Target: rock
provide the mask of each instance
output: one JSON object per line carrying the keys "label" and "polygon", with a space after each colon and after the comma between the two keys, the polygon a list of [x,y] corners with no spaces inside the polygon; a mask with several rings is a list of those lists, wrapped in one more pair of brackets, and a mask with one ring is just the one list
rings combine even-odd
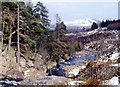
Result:
{"label": "rock", "polygon": [[65,77],[70,78],[75,78],[75,75],[73,74],[69,74]]}
{"label": "rock", "polygon": [[65,71],[62,69],[54,68],[52,68],[47,71],[48,73],[48,75],[52,75],[59,76],[65,76]]}
{"label": "rock", "polygon": [[57,63],[55,62],[50,62],[48,66],[48,68],[51,68],[57,65]]}
{"label": "rock", "polygon": [[35,83],[35,79],[23,79],[25,80],[21,81],[20,85],[34,85]]}
{"label": "rock", "polygon": [[4,78],[4,76],[2,75],[0,75],[0,80]]}
{"label": "rock", "polygon": [[120,63],[120,58],[118,58],[117,62]]}
{"label": "rock", "polygon": [[26,60],[24,58],[20,58],[20,63],[21,67],[26,67]]}
{"label": "rock", "polygon": [[11,81],[7,79],[5,80],[5,84],[7,84],[16,86],[21,83],[18,82],[14,80],[12,81]]}
{"label": "rock", "polygon": [[27,61],[26,64],[28,67],[29,68],[34,66],[33,62],[29,60],[28,59],[28,63]]}
{"label": "rock", "polygon": [[64,59],[60,59],[60,63],[64,63],[66,61]]}
{"label": "rock", "polygon": [[67,85],[68,81],[67,78],[58,76],[45,76],[45,77],[34,79],[27,79],[22,81],[21,84],[22,85]]}
{"label": "rock", "polygon": [[34,66],[36,69],[46,71],[46,66],[43,59],[42,60],[42,56],[37,54],[34,62],[33,61]]}
{"label": "rock", "polygon": [[19,85],[20,83],[21,82],[14,79],[15,80],[5,79],[4,79],[0,81],[0,87],[15,87]]}
{"label": "rock", "polygon": [[29,76],[30,69],[29,69],[25,71],[24,72],[25,78],[29,77],[30,75]]}
{"label": "rock", "polygon": [[29,78],[30,79],[38,78],[39,77],[43,77],[47,75],[46,72],[42,71],[43,70],[38,70],[34,68],[30,68],[24,71],[24,73],[25,79]]}
{"label": "rock", "polygon": [[[90,77],[94,77],[94,75],[96,79],[101,79],[102,80],[109,79],[115,75],[117,74],[118,68],[116,67],[117,68],[105,65],[101,65],[101,66],[94,68],[96,67],[91,68],[93,67],[89,68],[87,68],[83,71],[80,72],[78,77],[80,81],[83,77],[83,79]],[[91,75],[91,73],[92,73],[92,74]]]}
{"label": "rock", "polygon": [[6,77],[9,78],[20,79],[24,79],[24,73],[17,70],[10,70],[6,72]]}

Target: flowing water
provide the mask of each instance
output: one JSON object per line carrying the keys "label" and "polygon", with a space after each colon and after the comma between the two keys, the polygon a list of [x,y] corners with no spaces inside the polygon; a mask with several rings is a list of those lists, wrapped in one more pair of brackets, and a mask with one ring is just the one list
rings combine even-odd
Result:
{"label": "flowing water", "polygon": [[79,64],[84,65],[85,62],[89,60],[93,60],[92,61],[96,60],[96,53],[91,52],[90,50],[85,50],[92,53],[91,54],[86,56],[81,57],[77,57],[75,56],[67,60],[66,59],[64,63],[60,63],[59,66],[61,68],[65,66],[69,66]]}

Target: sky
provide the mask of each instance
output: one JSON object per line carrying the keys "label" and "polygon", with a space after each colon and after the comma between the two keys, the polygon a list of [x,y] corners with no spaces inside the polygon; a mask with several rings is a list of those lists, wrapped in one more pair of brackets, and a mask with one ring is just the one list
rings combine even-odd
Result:
{"label": "sky", "polygon": [[94,19],[100,19],[98,20],[105,19],[110,19],[108,18],[117,19],[118,17],[118,1],[120,0],[99,0],[101,1],[95,0],[31,0],[34,4],[39,1],[43,3],[47,8],[49,12],[49,17],[51,21],[55,21],[55,15],[58,14],[59,14],[59,15],[61,19],[61,20],[66,21],[70,21],[82,19],[89,19],[87,18]]}

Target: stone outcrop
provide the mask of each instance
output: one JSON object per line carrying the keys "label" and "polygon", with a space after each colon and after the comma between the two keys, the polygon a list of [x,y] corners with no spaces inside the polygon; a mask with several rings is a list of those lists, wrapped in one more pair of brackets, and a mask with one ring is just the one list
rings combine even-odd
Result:
{"label": "stone outcrop", "polygon": [[22,85],[67,85],[68,81],[68,79],[64,77],[59,77],[61,76],[57,77],[59,76],[46,76],[46,77],[34,79],[27,79],[22,81],[21,84]]}

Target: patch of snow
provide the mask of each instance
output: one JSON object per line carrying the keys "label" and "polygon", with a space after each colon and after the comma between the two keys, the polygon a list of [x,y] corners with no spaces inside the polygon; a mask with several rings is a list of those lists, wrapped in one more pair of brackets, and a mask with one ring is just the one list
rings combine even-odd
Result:
{"label": "patch of snow", "polygon": [[67,84],[72,85],[76,85],[85,84],[85,82],[83,81],[71,81]]}
{"label": "patch of snow", "polygon": [[114,53],[113,53],[111,57],[108,59],[113,60],[120,58],[120,53],[116,53],[118,52]]}
{"label": "patch of snow", "polygon": [[118,77],[114,77],[109,80],[105,80],[103,83],[103,85],[119,85],[119,78]]}
{"label": "patch of snow", "polygon": [[102,30],[107,30],[107,27],[103,27]]}
{"label": "patch of snow", "polygon": [[110,66],[120,67],[120,63],[116,63],[118,64],[110,64]]}
{"label": "patch of snow", "polygon": [[77,76],[78,75],[80,70],[78,69],[80,68],[75,68],[77,69],[73,69],[73,70],[68,73],[70,74],[74,74],[72,75]]}
{"label": "patch of snow", "polygon": [[79,65],[80,69],[83,69],[87,67],[84,65],[80,66]]}
{"label": "patch of snow", "polygon": [[73,35],[76,36],[76,34],[74,33],[69,33],[64,35],[69,36]]}

